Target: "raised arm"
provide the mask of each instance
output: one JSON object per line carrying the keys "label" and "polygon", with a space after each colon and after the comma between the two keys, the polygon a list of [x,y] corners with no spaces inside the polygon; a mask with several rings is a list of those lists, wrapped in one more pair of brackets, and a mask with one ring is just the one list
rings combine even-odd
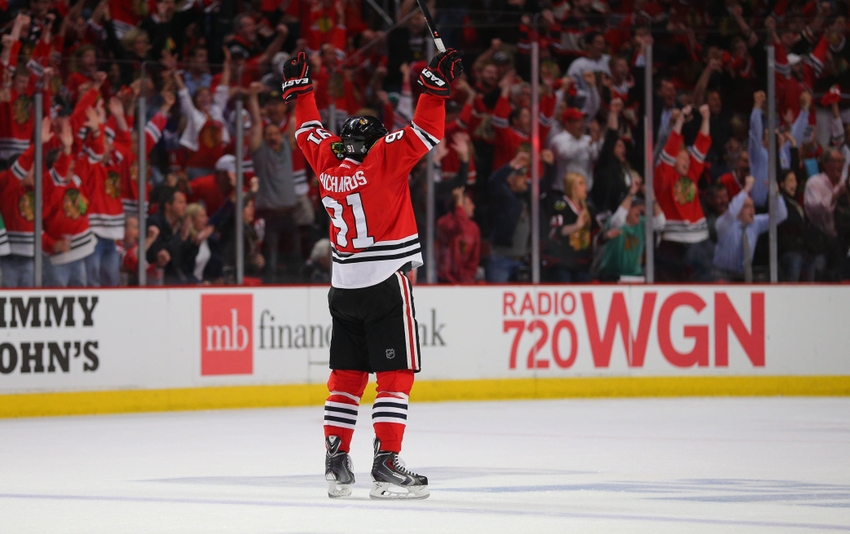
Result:
{"label": "raised arm", "polygon": [[288,102],[296,99],[295,123],[296,123],[295,139],[307,162],[317,175],[339,161],[332,148],[333,143],[340,142],[340,138],[330,133],[323,127],[316,104],[312,81],[310,77],[310,64],[309,60],[304,52],[299,52],[296,57],[285,63],[283,71],[282,98]]}
{"label": "raised arm", "polygon": [[248,94],[248,109],[251,119],[251,127],[249,141],[250,150],[253,152],[260,148],[263,140],[263,125],[258,98],[258,94],[263,90],[264,86],[261,82],[252,82],[249,87]]}

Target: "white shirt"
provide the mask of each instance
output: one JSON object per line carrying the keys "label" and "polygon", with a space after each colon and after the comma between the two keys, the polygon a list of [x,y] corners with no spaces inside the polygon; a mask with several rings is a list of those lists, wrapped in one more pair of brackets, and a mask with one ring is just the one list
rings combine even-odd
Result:
{"label": "white shirt", "polygon": [[584,176],[588,187],[588,191],[592,190],[593,180],[593,166],[598,158],[601,147],[599,142],[593,142],[590,136],[586,134],[577,139],[567,131],[563,131],[551,139],[548,148],[552,150],[555,156],[557,177],[553,186],[556,190],[562,190],[564,176],[569,172],[575,172]]}
{"label": "white shirt", "polygon": [[198,252],[195,258],[195,265],[193,273],[194,277],[198,280],[203,281],[203,273],[205,268],[211,257],[211,251],[206,238],[200,245]]}

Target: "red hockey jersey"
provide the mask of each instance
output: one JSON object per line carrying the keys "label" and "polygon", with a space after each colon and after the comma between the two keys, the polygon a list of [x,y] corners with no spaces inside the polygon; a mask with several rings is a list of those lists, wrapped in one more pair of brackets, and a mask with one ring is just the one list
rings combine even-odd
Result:
{"label": "red hockey jersey", "polygon": [[29,257],[34,257],[34,235],[35,197],[33,187],[23,185],[23,180],[30,171],[34,162],[34,148],[33,145],[20,155],[9,170],[0,173],[0,212],[6,227],[11,254]]}
{"label": "red hockey jersey", "polygon": [[[89,177],[91,164],[88,154],[82,153],[73,161],[67,154],[62,154],[49,172],[44,174],[44,219],[43,250],[51,255],[50,260],[53,265],[65,264],[85,258],[94,252],[97,241],[89,226],[87,215],[89,203],[82,191],[82,181],[80,176]],[[64,238],[70,240],[70,250],[56,254],[53,250],[54,243]]]}
{"label": "red hockey jersey", "polygon": [[[531,137],[511,127],[509,117],[512,111],[511,105],[507,98],[500,96],[493,113],[491,123],[495,133],[495,151],[493,159],[493,169],[497,169],[510,162],[520,149],[531,152]],[[556,103],[556,97],[552,95],[544,95],[540,98],[539,109],[539,137],[541,141],[545,141],[553,123]]]}
{"label": "red hockey jersey", "polygon": [[674,166],[683,141],[682,135],[672,131],[661,155],[661,163],[655,168],[654,185],[655,194],[659,205],[662,209],[667,220],[662,239],[683,243],[697,243],[709,238],[707,223],[700,202],[697,186],[705,165],[705,156],[711,145],[711,138],[701,133],[697,136],[694,146],[690,150],[690,164],[687,176],[679,176]]}
{"label": "red hockey jersey", "polygon": [[85,180],[83,190],[90,203],[87,215],[92,232],[99,237],[106,239],[116,240],[124,237],[124,227],[125,221],[124,210],[121,198],[121,173],[123,157],[119,150],[113,149],[108,162],[103,162],[103,138],[105,134],[101,127],[101,133],[95,141],[91,142],[85,149],[89,164],[89,174]]}
{"label": "red hockey jersey", "polygon": [[307,161],[319,176],[322,203],[331,218],[330,235],[333,265],[331,286],[339,288],[362,288],[379,284],[409,262],[415,269],[423,263],[420,243],[408,183],[409,173],[419,160],[439,143],[443,135],[445,119],[444,99],[426,94],[421,95],[411,126],[390,134],[374,143],[362,164],[348,157],[340,163],[330,146],[341,139],[323,128],[313,94],[309,93],[297,99],[296,118],[297,124],[296,139]]}

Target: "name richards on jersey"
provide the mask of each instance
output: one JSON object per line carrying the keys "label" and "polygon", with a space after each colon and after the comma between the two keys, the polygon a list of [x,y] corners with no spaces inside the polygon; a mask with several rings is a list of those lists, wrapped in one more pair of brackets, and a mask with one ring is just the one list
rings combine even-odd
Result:
{"label": "name richards on jersey", "polygon": [[319,180],[321,181],[323,188],[327,191],[337,193],[344,193],[350,191],[367,184],[367,180],[363,171],[358,169],[353,176],[337,176],[329,175],[325,173],[321,173]]}

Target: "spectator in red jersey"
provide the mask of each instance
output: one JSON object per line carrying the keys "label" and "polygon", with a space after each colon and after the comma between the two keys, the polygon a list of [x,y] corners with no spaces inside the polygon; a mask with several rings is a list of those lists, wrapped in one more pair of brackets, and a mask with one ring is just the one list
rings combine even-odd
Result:
{"label": "spectator in red jersey", "polygon": [[72,150],[75,140],[69,121],[63,119],[59,136],[62,148],[54,163],[48,160],[48,167],[53,167],[43,176],[44,194],[44,232],[42,238],[42,249],[51,256],[45,271],[46,285],[57,287],[85,287],[87,282],[85,258],[94,252],[97,241],[90,228],[87,215],[90,203],[83,193],[83,180],[88,179],[92,172],[92,166],[99,162],[103,154],[103,139],[100,128],[100,119],[93,107],[86,110],[87,119],[84,125],[91,133],[92,138],[85,151],[73,157]]}
{"label": "spectator in red jersey", "polygon": [[216,163],[214,173],[189,181],[184,184],[190,202],[203,204],[208,214],[215,214],[225,203],[235,190],[236,182],[236,157],[230,154],[221,157]]}
{"label": "spectator in red jersey", "polygon": [[68,75],[65,85],[68,95],[72,102],[76,102],[92,85],[98,85],[104,94],[108,94],[109,90],[108,83],[105,79],[105,73],[98,72],[96,49],[93,45],[84,45],[77,49],[74,55],[75,61],[72,73]]}
{"label": "spectator in red jersey", "polygon": [[443,283],[462,284],[473,283],[476,279],[480,257],[480,231],[477,224],[473,220],[475,205],[470,195],[465,193],[465,187],[459,187],[453,190],[452,199],[452,211],[441,217],[436,221],[437,233],[437,246],[438,280]]}
{"label": "spectator in red jersey", "polygon": [[[509,72],[500,82],[501,92],[493,113],[492,122],[495,133],[495,152],[493,160],[493,167],[498,169],[508,162],[520,150],[530,151],[532,118],[530,108],[530,86],[526,83],[517,83],[514,72]],[[553,94],[546,94],[541,98],[540,107],[540,138],[545,140],[551,127],[556,99]]]}
{"label": "spectator in red jersey", "polygon": [[[22,154],[17,159],[9,170],[0,172],[0,210],[8,236],[9,255],[4,255],[0,261],[3,287],[34,287],[34,221],[35,217],[34,170],[35,147],[31,146]],[[44,118],[42,128],[47,134],[42,141],[50,140],[51,122],[49,118]]]}
{"label": "spectator in red jersey", "polygon": [[697,186],[704,169],[705,156],[710,146],[710,110],[706,104],[699,109],[702,119],[702,124],[695,143],[689,152],[683,145],[682,128],[692,109],[689,105],[681,111],[676,111],[671,117],[673,127],[661,156],[661,163],[656,167],[654,185],[656,197],[667,221],[658,252],[656,266],[658,281],[684,281],[689,280],[712,281],[713,246],[709,238],[708,226],[699,201]]}

